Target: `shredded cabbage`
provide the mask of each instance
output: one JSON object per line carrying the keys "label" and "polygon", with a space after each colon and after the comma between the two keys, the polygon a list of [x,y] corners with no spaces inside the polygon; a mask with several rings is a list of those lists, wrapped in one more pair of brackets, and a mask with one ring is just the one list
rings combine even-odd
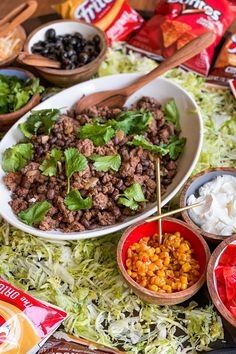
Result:
{"label": "shredded cabbage", "polygon": [[6,280],[33,296],[60,306],[70,314],[64,323],[64,331],[110,346],[115,346],[121,348],[130,354],[178,354],[193,353],[208,348],[211,342],[223,337],[223,331],[221,321],[210,305],[200,309],[193,301],[186,307],[179,306],[165,307],[144,303],[129,289],[119,274],[116,259],[116,247],[119,237],[119,233],[92,240],[72,241],[47,241],[34,237],[12,227],[0,219],[0,275]]}
{"label": "shredded cabbage", "polygon": [[[222,90],[212,89],[204,84],[205,79],[192,72],[187,72],[178,68],[170,71],[164,76],[176,82],[184,88],[192,95],[199,107],[203,116],[204,130],[204,142],[200,157],[194,173],[198,172],[204,169],[212,167],[229,166],[235,167],[236,155],[236,101],[228,89]],[[99,76],[102,76],[128,72],[137,72],[146,73],[153,69],[157,64],[154,60],[144,57],[137,53],[131,51],[127,54],[124,44],[116,43],[108,52],[107,57],[100,67],[98,72]]]}

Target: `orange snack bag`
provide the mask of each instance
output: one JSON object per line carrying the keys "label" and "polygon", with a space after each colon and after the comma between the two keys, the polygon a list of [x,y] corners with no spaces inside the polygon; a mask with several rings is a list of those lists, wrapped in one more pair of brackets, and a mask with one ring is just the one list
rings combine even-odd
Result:
{"label": "orange snack bag", "polygon": [[66,313],[60,309],[47,304],[45,304],[27,294],[1,279],[0,280],[0,353],[9,354],[32,354],[36,353],[45,341],[56,329],[66,317]]}
{"label": "orange snack bag", "polygon": [[144,20],[137,12],[133,10],[126,0],[67,0],[61,4],[53,6],[56,10],[63,18],[72,19],[78,19],[88,23],[92,23],[97,26],[105,32],[110,42],[115,41],[123,41],[134,31],[140,28]]}

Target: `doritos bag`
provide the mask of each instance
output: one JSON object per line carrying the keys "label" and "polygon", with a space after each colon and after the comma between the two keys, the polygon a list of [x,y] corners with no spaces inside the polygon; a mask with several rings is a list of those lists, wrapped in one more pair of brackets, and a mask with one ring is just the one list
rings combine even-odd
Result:
{"label": "doritos bag", "polygon": [[236,14],[235,9],[231,2],[224,0],[169,0],[161,0],[158,5],[156,11],[156,15],[146,23],[138,34],[130,40],[129,44],[133,47],[139,48],[143,52],[154,54],[158,60],[171,56],[176,50],[181,48],[190,41],[201,34],[208,31],[213,31],[217,34],[216,41],[212,45],[193,58],[186,62],[184,66],[202,75],[208,75],[210,67],[214,54],[214,50],[227,28],[233,20]]}
{"label": "doritos bag", "polygon": [[110,42],[115,41],[124,41],[134,31],[140,28],[144,20],[137,12],[133,10],[126,0],[67,0],[61,4],[54,6],[56,10],[63,18],[72,19],[77,19],[82,20],[88,23],[92,23],[97,26],[105,32]]}
{"label": "doritos bag", "polygon": [[66,317],[66,313],[60,309],[51,305],[43,303],[32,297],[1,279],[0,280],[0,353],[9,354],[35,354],[43,344],[48,337],[52,334]]}

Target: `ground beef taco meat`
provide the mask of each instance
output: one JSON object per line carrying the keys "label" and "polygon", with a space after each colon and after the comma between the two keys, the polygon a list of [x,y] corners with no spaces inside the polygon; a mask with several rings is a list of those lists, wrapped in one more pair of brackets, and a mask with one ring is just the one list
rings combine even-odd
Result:
{"label": "ground beef taco meat", "polygon": [[[148,97],[143,97],[129,109],[114,109],[91,107],[81,114],[74,109],[70,110],[67,115],[60,115],[48,132],[39,131],[28,138],[27,143],[32,144],[33,153],[23,168],[13,171],[8,171],[4,178],[5,185],[13,192],[10,204],[15,214],[22,218],[22,213],[35,203],[47,201],[47,209],[42,218],[32,225],[44,231],[58,229],[64,232],[77,232],[87,230],[91,230],[120,222],[129,216],[142,212],[149,202],[154,202],[156,198],[155,169],[155,157],[158,155],[141,144],[133,144],[134,138],[140,137],[151,145],[167,147],[173,137],[179,138],[179,132],[175,128],[174,124],[165,118],[161,105],[155,99]],[[178,155],[172,157],[170,153],[166,153],[161,156],[161,188],[163,194],[176,173]],[[139,127],[139,120],[131,129],[129,118],[123,124],[116,126],[114,122],[119,121],[120,114],[131,112],[148,113],[151,118],[146,127]],[[69,179],[66,170],[66,156],[64,152],[68,150],[79,153],[85,168],[74,170]],[[103,136],[95,137],[78,134],[85,127],[90,127],[97,124],[101,127],[107,126]],[[133,187],[137,188],[139,199],[132,192]],[[106,159],[105,164],[98,159],[102,157]],[[97,138],[105,140],[99,144]],[[111,138],[105,135],[112,132]],[[53,150],[58,156],[51,155]],[[75,157],[70,160],[74,163]],[[50,166],[47,170],[47,162]]]}

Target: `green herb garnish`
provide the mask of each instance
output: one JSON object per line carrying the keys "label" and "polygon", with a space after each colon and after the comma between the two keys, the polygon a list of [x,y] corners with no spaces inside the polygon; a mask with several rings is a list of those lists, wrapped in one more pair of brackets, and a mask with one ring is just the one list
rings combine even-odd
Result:
{"label": "green herb garnish", "polygon": [[69,148],[64,151],[65,159],[65,166],[66,174],[68,181],[68,186],[67,193],[71,192],[70,191],[70,179],[73,174],[73,173],[86,170],[87,164],[87,159],[81,154],[80,154],[76,148]]}
{"label": "green herb garnish", "polygon": [[2,163],[2,167],[5,172],[15,172],[21,170],[27,163],[32,157],[33,153],[33,145],[30,143],[26,144],[22,143],[23,144],[17,144],[15,145],[11,148],[6,149],[4,153],[3,152]]}
{"label": "green herb garnish", "polygon": [[34,94],[43,92],[43,87],[39,85],[39,79],[30,79],[24,80],[19,78],[15,76],[10,76],[0,75],[0,114],[5,114],[17,111],[27,103]]}
{"label": "green herb garnish", "polygon": [[41,173],[46,176],[56,176],[58,167],[58,162],[61,160],[62,154],[61,150],[55,148],[51,150],[51,151],[49,154],[49,158],[44,160],[41,165],[40,164],[39,170],[43,172]]}
{"label": "green herb garnish", "polygon": [[69,210],[74,211],[82,210],[83,209],[90,209],[92,206],[92,198],[90,197],[83,199],[79,191],[77,190],[71,190],[64,200],[65,205],[67,206]]}
{"label": "green herb garnish", "polygon": [[119,154],[114,154],[116,155],[102,156],[98,155],[94,155],[90,156],[91,161],[95,161],[94,164],[96,171],[106,172],[110,169],[111,169],[117,172],[118,171],[121,164],[121,158]]}
{"label": "green herb garnish", "polygon": [[33,135],[37,135],[37,133],[39,133],[49,135],[53,126],[58,119],[60,115],[60,110],[58,109],[42,109],[44,110],[32,111],[26,122],[20,124],[19,127],[22,132],[26,137],[30,139]]}
{"label": "green herb garnish", "polygon": [[167,146],[167,147],[169,151],[169,155],[172,160],[176,160],[182,152],[186,143],[186,138],[179,138],[175,136],[173,136],[172,138],[171,136],[170,142]]}
{"label": "green herb garnish", "polygon": [[116,117],[115,126],[116,130],[122,130],[127,134],[138,134],[146,131],[148,127],[148,126],[153,119],[153,117],[151,113],[146,111],[140,110],[138,111],[130,111],[122,112]]}
{"label": "green herb garnish", "polygon": [[141,186],[139,183],[135,183],[130,186],[131,187],[126,188],[123,194],[121,194],[117,202],[133,210],[137,210],[139,201],[140,202],[145,202],[146,200],[143,193]]}
{"label": "green herb garnish", "polygon": [[180,123],[180,119],[179,114],[176,103],[174,99],[172,99],[166,103],[164,107],[164,112],[165,120],[174,124],[176,132],[179,133],[181,130]]}
{"label": "green herb garnish", "polygon": [[19,213],[18,216],[24,223],[31,226],[34,225],[38,225],[44,218],[47,213],[51,207],[51,204],[47,201],[46,200],[44,201],[37,202],[33,204],[27,209]]}
{"label": "green herb garnish", "polygon": [[87,138],[91,140],[96,146],[100,146],[105,144],[109,142],[111,138],[115,135],[115,131],[110,125],[106,124],[93,124],[95,125],[89,124],[87,124],[79,128],[78,134],[77,136],[81,139],[85,139]]}

